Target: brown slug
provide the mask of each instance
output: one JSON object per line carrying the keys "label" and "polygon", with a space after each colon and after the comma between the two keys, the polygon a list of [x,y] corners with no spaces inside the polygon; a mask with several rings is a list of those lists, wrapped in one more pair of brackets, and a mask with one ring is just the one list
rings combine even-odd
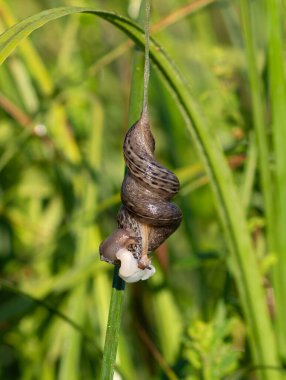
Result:
{"label": "brown slug", "polygon": [[126,174],[124,178],[121,190],[121,195],[122,205],[117,217],[119,229],[102,243],[100,247],[100,251],[101,259],[115,264],[119,262],[116,254],[120,249],[124,248],[132,252],[133,256],[137,261],[137,264],[140,269],[147,269],[150,265],[150,260],[148,254],[162,244],[178,227],[182,219],[182,214],[178,206],[170,202],[171,198],[179,191],[179,182],[176,175],[155,161],[154,157],[155,143],[150,127],[147,115],[143,112],[141,118],[129,130],[126,135],[123,147],[124,156],[127,168]]}
{"label": "brown slug", "polygon": [[122,184],[121,193],[122,204],[117,217],[118,229],[100,245],[100,259],[116,265],[121,263],[119,274],[126,282],[133,282],[150,277],[155,271],[148,254],[162,244],[180,225],[183,216],[177,205],[171,202],[171,198],[179,191],[180,184],[176,175],[161,165],[154,159],[155,141],[150,129],[148,107],[149,59],[149,24],[150,8],[146,9],[146,16],[147,24],[145,28],[146,37],[145,50],[144,83],[144,91],[143,110],[140,118],[127,132],[123,146],[123,152],[127,170]]}

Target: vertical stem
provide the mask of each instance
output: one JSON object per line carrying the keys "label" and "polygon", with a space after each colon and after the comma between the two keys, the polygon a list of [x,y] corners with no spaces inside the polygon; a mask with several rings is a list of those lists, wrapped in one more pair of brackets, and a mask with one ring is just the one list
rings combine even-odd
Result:
{"label": "vertical stem", "polygon": [[147,0],[145,2],[146,7],[145,10],[145,52],[144,73],[144,85],[143,106],[143,115],[148,118],[148,93],[149,81],[150,71],[149,50],[149,45],[150,23],[150,2],[151,1]]}
{"label": "vertical stem", "polygon": [[284,362],[286,361],[286,327],[285,320],[286,298],[286,236],[285,232],[286,218],[286,207],[285,203],[286,195],[286,165],[285,152],[286,130],[286,110],[285,106],[286,102],[285,71],[284,63],[283,30],[283,24],[281,18],[283,14],[283,9],[282,2],[277,0],[266,0],[266,12],[268,31],[267,51],[268,57],[268,78],[270,93],[270,100],[272,115],[272,124],[274,148],[275,166],[274,175],[275,191],[276,231],[276,247],[277,263],[273,269],[273,274],[276,303],[276,330],[279,346],[280,354],[283,358]]}
{"label": "vertical stem", "polygon": [[119,338],[121,319],[123,310],[123,306],[125,283],[118,275],[119,271],[119,267],[115,265],[114,270],[112,290],[109,313],[106,335],[105,343],[104,347],[101,380],[113,380],[114,367],[116,359],[117,350]]}
{"label": "vertical stem", "polygon": [[[269,252],[275,252],[276,248],[276,228],[275,207],[273,189],[273,182],[269,164],[269,160],[270,154],[265,117],[265,102],[262,84],[256,58],[257,57],[250,4],[248,0],[240,0],[241,17],[244,39],[249,77],[253,110],[253,121],[258,149],[259,169],[261,189],[264,199],[266,226],[268,249]],[[264,351],[261,344],[261,352],[257,356],[256,360],[262,360],[269,365],[279,365],[278,350],[274,338],[272,341],[271,358],[269,355],[270,349]],[[282,374],[272,372],[262,371],[258,373],[259,377],[267,379],[274,376],[278,378],[282,378]],[[265,339],[262,346],[266,347],[270,342]]]}
{"label": "vertical stem", "polygon": [[241,0],[240,3],[241,15],[248,70],[251,92],[253,115],[253,121],[258,149],[259,169],[261,188],[264,200],[266,221],[267,221],[266,231],[267,231],[268,250],[272,253],[275,249],[275,220],[273,194],[272,178],[270,170],[269,159],[270,156],[269,151],[267,131],[265,118],[264,97],[263,90],[257,64],[256,58],[257,54],[255,46],[252,25],[250,5],[248,0]]}
{"label": "vertical stem", "polygon": [[[143,5],[145,4],[145,65],[142,59],[142,53],[135,49],[131,82],[130,103],[129,115],[128,119],[130,125],[139,119],[140,111],[142,111],[142,102],[143,104],[143,112],[142,114],[148,117],[148,94],[149,72],[149,33],[150,5],[149,0],[145,0],[145,3],[142,0],[138,22],[142,24],[144,18]],[[119,276],[119,267],[115,266],[114,270],[112,292],[111,296],[108,320],[103,355],[103,359],[101,375],[101,380],[112,380],[113,378],[115,364],[118,345],[123,308],[125,283]],[[142,78],[144,75],[144,86],[143,97],[142,94]]]}

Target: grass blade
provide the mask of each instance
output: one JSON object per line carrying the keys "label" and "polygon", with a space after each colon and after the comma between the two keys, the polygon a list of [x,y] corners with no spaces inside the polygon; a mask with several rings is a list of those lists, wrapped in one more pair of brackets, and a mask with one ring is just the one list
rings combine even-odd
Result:
{"label": "grass blade", "polygon": [[275,177],[275,199],[276,221],[277,225],[276,232],[276,239],[277,245],[276,250],[278,262],[273,271],[275,293],[277,309],[277,335],[280,353],[286,361],[286,332],[285,319],[286,297],[286,237],[285,233],[286,217],[286,207],[285,203],[286,195],[286,167],[285,152],[286,130],[286,111],[285,106],[286,102],[286,98],[284,58],[281,15],[284,11],[281,3],[277,1],[267,0],[266,4],[268,31],[268,44],[267,48],[268,58],[269,76],[268,76],[270,92],[272,115],[272,124],[274,140],[275,169],[274,173]]}
{"label": "grass blade", "polygon": [[264,118],[265,112],[264,107],[265,101],[256,59],[257,54],[254,41],[250,4],[247,0],[241,0],[240,5],[241,11],[242,24],[244,35],[247,63],[250,83],[253,108],[253,121],[256,137],[258,149],[260,178],[265,207],[265,211],[267,222],[267,233],[269,250],[273,252],[275,245],[275,220],[273,200],[273,196],[272,183],[269,162],[269,151],[267,131],[265,117]]}
{"label": "grass blade", "polygon": [[[29,68],[30,73],[35,79],[38,83],[41,90],[45,95],[50,95],[53,90],[53,83],[48,71],[33,45],[30,41],[27,40],[22,44],[21,49],[21,53],[24,60]],[[6,1],[0,0],[0,7],[1,15],[6,25],[10,27],[16,23],[16,20],[13,14]]]}

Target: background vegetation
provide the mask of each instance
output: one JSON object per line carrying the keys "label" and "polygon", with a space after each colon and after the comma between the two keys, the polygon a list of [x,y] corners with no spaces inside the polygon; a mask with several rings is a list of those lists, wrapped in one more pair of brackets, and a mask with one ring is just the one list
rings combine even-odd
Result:
{"label": "background vegetation", "polygon": [[[286,128],[282,29],[284,25],[283,3],[272,0],[164,0],[152,0],[152,35],[168,54],[186,80],[187,86],[180,82],[164,60],[156,61],[162,51],[152,44],[151,57],[157,63],[151,68],[150,91],[150,108],[153,131],[156,139],[156,158],[179,176],[182,188],[176,200],[185,215],[182,226],[154,256],[157,274],[148,281],[126,286],[116,377],[124,379],[186,379],[190,380],[245,379],[283,379],[286,356],[286,329],[284,325],[285,281],[285,172],[284,136]],[[97,17],[75,14],[52,22],[35,32],[14,51],[0,68],[0,262],[0,379],[53,380],[99,379],[110,298],[113,267],[99,261],[98,245],[116,226],[116,215],[120,202],[119,194],[124,168],[122,142],[127,129],[136,118],[141,106],[141,97],[129,99],[131,82],[141,82],[143,75],[132,76],[134,50],[131,40],[114,26]],[[140,1],[46,0],[0,0],[0,26],[3,31],[18,21],[46,9],[62,6],[86,6],[117,12],[132,19],[137,18]],[[170,75],[171,86],[167,87],[164,81],[164,69]],[[179,98],[181,109],[176,105],[175,96]],[[232,171],[230,176],[224,157]]]}

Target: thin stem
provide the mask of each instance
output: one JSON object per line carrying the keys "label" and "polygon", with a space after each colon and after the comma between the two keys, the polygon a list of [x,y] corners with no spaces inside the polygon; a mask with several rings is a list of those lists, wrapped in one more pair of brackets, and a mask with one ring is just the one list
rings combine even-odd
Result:
{"label": "thin stem", "polygon": [[286,186],[285,188],[286,176],[285,141],[286,137],[286,112],[285,108],[286,96],[285,74],[283,33],[284,25],[284,20],[282,20],[283,10],[282,2],[274,0],[266,0],[267,42],[267,63],[268,81],[272,119],[271,121],[274,152],[274,172],[275,212],[275,252],[277,260],[277,264],[273,268],[273,280],[276,304],[276,331],[280,356],[286,361],[286,332],[285,319],[286,297],[286,238],[285,234],[286,212],[285,200],[286,198]]}
{"label": "thin stem", "polygon": [[143,105],[142,116],[143,116],[148,119],[148,91],[149,85],[150,67],[149,54],[150,22],[150,2],[151,1],[147,0],[145,2],[145,52],[144,73],[144,86]]}
{"label": "thin stem", "polygon": [[18,107],[10,100],[1,93],[0,94],[0,108],[1,108],[11,116],[15,121],[21,125],[30,129],[31,130],[33,129],[28,127],[32,127],[33,123],[33,120]]}
{"label": "thin stem", "polygon": [[[112,380],[113,378],[115,364],[118,345],[123,308],[125,282],[119,277],[119,269],[117,266],[114,268],[113,285],[110,303],[108,321],[104,348],[103,353],[103,359],[101,375],[101,380]],[[146,47],[145,50],[145,59],[144,72],[143,69],[143,60],[140,59],[142,54],[139,50],[135,50],[131,83],[130,103],[129,114],[129,125],[137,119],[138,121],[139,111],[139,105],[141,108],[142,102],[142,77],[144,74],[144,84],[143,107],[142,117],[143,116],[148,118],[148,92],[149,70],[149,44],[148,42],[147,53],[146,57]],[[146,11],[145,16],[146,38],[149,43],[149,29],[150,7],[149,1],[146,0]],[[141,24],[144,15],[142,11],[143,2],[142,2],[138,20]]]}
{"label": "thin stem", "polygon": [[267,131],[265,118],[264,103],[265,103],[262,85],[257,65],[256,57],[257,55],[252,27],[252,20],[250,6],[248,0],[241,0],[240,2],[242,25],[243,29],[246,52],[247,63],[251,90],[253,117],[253,121],[257,143],[259,159],[259,167],[261,188],[264,200],[267,223],[267,232],[268,248],[270,252],[275,251],[275,221],[273,197],[272,180],[269,162],[269,151]]}
{"label": "thin stem", "polygon": [[114,270],[112,291],[110,305],[107,328],[104,348],[103,357],[101,380],[112,380],[113,378],[114,369],[116,358],[120,330],[121,318],[123,309],[124,291],[125,287],[125,283],[119,276],[119,267],[115,266]]}

